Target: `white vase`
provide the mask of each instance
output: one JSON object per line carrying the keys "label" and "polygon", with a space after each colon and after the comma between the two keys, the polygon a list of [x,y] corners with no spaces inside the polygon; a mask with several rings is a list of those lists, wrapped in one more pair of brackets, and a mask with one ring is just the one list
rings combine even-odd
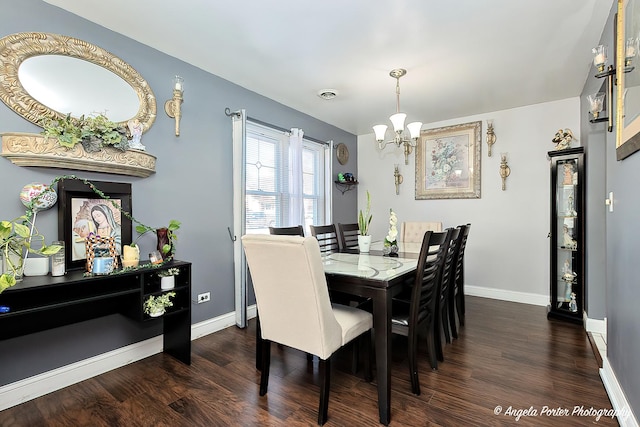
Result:
{"label": "white vase", "polygon": [[371,242],[372,236],[370,235],[362,236],[364,235],[358,235],[358,242],[359,252],[362,253],[369,253],[370,249]]}
{"label": "white vase", "polygon": [[161,277],[161,289],[164,290],[173,289],[175,286],[175,276],[172,275],[170,276]]}

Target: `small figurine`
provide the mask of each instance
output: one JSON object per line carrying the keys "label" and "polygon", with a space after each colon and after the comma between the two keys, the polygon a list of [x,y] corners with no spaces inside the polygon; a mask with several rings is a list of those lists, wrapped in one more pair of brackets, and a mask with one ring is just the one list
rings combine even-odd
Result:
{"label": "small figurine", "polygon": [[574,250],[577,249],[577,243],[572,237],[569,231],[569,229],[565,224],[563,227],[563,239],[564,247],[568,249]]}
{"label": "small figurine", "polygon": [[563,176],[563,185],[573,185],[573,179],[574,167],[573,163],[569,162],[563,164],[564,175]]}
{"label": "small figurine", "polygon": [[338,173],[338,181],[341,182],[346,182],[346,180],[343,173]]}
{"label": "small figurine", "polygon": [[576,297],[576,295],[573,291],[570,296],[569,310],[574,313],[578,311]]}
{"label": "small figurine", "polygon": [[132,139],[131,139],[129,147],[133,149],[146,150],[145,146],[141,143],[141,139],[143,127],[139,120],[137,119],[132,119],[128,121],[128,127],[131,134]]}
{"label": "small figurine", "polygon": [[567,210],[566,215],[569,217],[576,217],[577,215],[577,213],[574,208],[574,200],[573,196],[569,196],[567,200]]}
{"label": "small figurine", "polygon": [[556,145],[555,150],[561,150],[569,148],[572,140],[575,139],[570,129],[567,128],[563,130],[561,129],[557,132],[552,140]]}

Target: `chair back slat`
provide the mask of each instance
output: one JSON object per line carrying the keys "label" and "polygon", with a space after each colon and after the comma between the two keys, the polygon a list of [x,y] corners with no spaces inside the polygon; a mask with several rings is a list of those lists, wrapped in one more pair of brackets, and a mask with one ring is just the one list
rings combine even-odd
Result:
{"label": "chair back slat", "polygon": [[304,229],[302,225],[286,227],[269,227],[269,231],[271,235],[283,235],[300,236],[304,237]]}
{"label": "chair back slat", "polygon": [[452,294],[456,294],[458,287],[460,287],[464,280],[464,255],[468,237],[470,229],[470,224],[469,224],[459,226],[461,235],[458,251],[457,253],[455,266],[454,275],[452,282],[452,286],[454,287]]}
{"label": "chair back slat", "polygon": [[410,327],[416,327],[425,320],[435,316],[436,308],[436,304],[438,300],[438,283],[442,272],[442,268],[448,248],[449,241],[448,237],[451,232],[437,232],[427,231],[424,235],[417,266],[415,281],[413,285],[409,317],[409,323]]}
{"label": "chair back slat", "polygon": [[357,223],[352,223],[346,224],[338,223],[337,228],[337,232],[339,237],[340,245],[340,250],[354,249],[358,249],[358,242],[359,228]]}
{"label": "chair back slat", "polygon": [[336,228],[334,224],[330,224],[328,225],[321,225],[317,226],[313,225],[310,226],[311,234],[317,239],[320,249],[321,253],[324,255],[333,252],[337,252],[340,250]]}

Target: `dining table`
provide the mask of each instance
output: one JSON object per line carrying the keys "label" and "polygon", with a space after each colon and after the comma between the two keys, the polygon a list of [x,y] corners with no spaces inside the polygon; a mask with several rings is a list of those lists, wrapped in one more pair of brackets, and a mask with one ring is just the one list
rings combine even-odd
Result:
{"label": "dining table", "polygon": [[360,253],[356,251],[330,253],[322,257],[324,270],[329,290],[368,298],[372,300],[373,312],[374,344],[378,394],[379,419],[381,424],[388,425],[391,417],[391,374],[392,330],[391,325],[392,309],[392,298],[403,290],[403,284],[412,279],[416,272],[419,244],[400,245],[399,257],[383,255],[381,243],[372,243],[372,250],[368,253]]}

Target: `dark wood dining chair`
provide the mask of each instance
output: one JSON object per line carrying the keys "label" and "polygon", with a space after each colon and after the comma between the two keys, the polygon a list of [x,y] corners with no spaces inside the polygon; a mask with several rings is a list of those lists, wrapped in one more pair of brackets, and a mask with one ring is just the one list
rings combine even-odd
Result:
{"label": "dark wood dining chair", "polygon": [[295,236],[295,235],[304,237],[304,229],[302,225],[297,226],[283,227],[269,227],[269,231],[271,235],[291,235]]}
{"label": "dark wood dining chair", "polygon": [[438,295],[439,293],[438,303],[436,308],[437,314],[434,324],[434,329],[436,350],[436,354],[439,361],[444,361],[442,339],[443,335],[446,342],[451,344],[451,332],[449,326],[449,316],[448,312],[449,296],[449,291],[457,254],[456,251],[460,238],[460,228],[448,228],[447,230],[449,239],[438,286]]}
{"label": "dark wood dining chair", "polygon": [[[318,241],[312,237],[284,236],[251,234],[241,237],[248,265],[251,270],[257,305],[261,314],[262,364],[259,393],[261,397],[267,394],[271,356],[270,348],[273,341],[317,356],[319,360],[320,394],[318,416],[318,424],[322,425],[327,421],[332,357],[335,352],[346,344],[362,336],[365,345],[370,350],[371,336],[370,332],[373,324],[372,314],[356,308],[331,303]],[[371,380],[370,366],[366,367],[365,378],[367,382]],[[293,381],[295,376],[290,376]]]}
{"label": "dark wood dining chair", "polygon": [[454,338],[458,338],[456,322],[456,313],[460,326],[464,326],[465,317],[464,308],[464,255],[470,229],[470,223],[459,226],[461,236],[456,258],[456,262],[451,284],[450,288],[449,309],[449,322],[452,335]]}
{"label": "dark wood dining chair", "polygon": [[436,319],[438,298],[438,285],[449,243],[451,230],[443,232],[436,232],[428,231],[424,234],[415,275],[408,299],[394,299],[392,309],[392,333],[408,337],[408,357],[412,392],[420,396],[420,389],[417,364],[418,338],[418,332],[420,328],[426,326],[427,334],[427,348],[430,362],[432,369],[437,369],[434,329],[433,325]]}
{"label": "dark wood dining chair", "polygon": [[358,242],[359,228],[357,223],[350,223],[346,224],[338,223],[337,226],[337,233],[339,238],[340,246],[340,250],[342,251],[354,249],[358,249]]}
{"label": "dark wood dining chair", "polygon": [[310,225],[311,235],[314,236],[318,241],[319,245],[322,255],[328,254],[332,252],[339,252],[340,249],[338,239],[336,228],[334,224],[327,225]]}

